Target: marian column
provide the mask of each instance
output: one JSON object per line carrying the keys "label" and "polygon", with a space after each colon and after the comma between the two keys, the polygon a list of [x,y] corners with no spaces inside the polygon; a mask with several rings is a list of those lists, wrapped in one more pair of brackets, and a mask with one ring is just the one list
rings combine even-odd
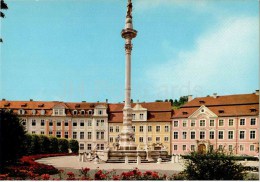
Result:
{"label": "marian column", "polygon": [[120,135],[119,142],[119,150],[136,150],[136,145],[134,141],[134,132],[132,128],[132,118],[131,97],[131,57],[132,45],[131,40],[136,37],[137,33],[137,31],[133,29],[132,18],[132,4],[131,0],[128,0],[127,11],[125,26],[126,27],[122,30],[121,35],[125,40],[125,51],[126,57],[125,78],[125,102],[123,110],[123,127]]}

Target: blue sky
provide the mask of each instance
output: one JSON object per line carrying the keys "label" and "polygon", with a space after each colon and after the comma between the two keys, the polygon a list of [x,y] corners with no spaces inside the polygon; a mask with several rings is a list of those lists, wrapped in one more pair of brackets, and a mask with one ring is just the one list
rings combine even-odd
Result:
{"label": "blue sky", "polygon": [[[35,100],[86,101],[93,102],[97,101],[122,102],[124,98],[124,70],[125,64],[124,41],[121,37],[120,33],[124,26],[127,0],[5,0],[10,10],[5,11],[6,17],[1,20],[1,35],[4,41],[1,47],[1,57],[0,98],[5,98],[9,100]],[[133,0],[133,17],[134,27],[139,33],[133,41],[132,62],[132,99],[143,101],[153,101],[157,99],[179,98],[180,96],[189,94],[195,97],[210,95],[215,92],[222,95],[245,93],[250,93],[259,88],[259,11],[258,0],[137,0]]]}

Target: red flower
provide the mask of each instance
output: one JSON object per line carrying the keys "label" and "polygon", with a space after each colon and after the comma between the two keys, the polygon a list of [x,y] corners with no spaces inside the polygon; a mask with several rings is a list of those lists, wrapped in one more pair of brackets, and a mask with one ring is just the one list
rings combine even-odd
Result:
{"label": "red flower", "polygon": [[42,180],[49,180],[50,179],[50,175],[48,174],[44,174],[42,175],[41,176]]}

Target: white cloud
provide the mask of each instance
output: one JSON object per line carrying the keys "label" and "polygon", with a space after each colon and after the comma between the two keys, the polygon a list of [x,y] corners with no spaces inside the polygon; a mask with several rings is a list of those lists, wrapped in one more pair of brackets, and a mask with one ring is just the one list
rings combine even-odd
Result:
{"label": "white cloud", "polygon": [[193,50],[180,52],[178,55],[169,60],[148,69],[146,74],[147,80],[151,80],[155,91],[160,96],[177,98],[182,95],[191,94],[197,96],[204,96],[216,92],[223,94],[246,92],[252,88],[252,93],[253,91],[252,85],[258,86],[258,53],[259,47],[258,26],[258,18],[248,17],[242,17],[238,18],[230,18],[226,19],[209,31],[201,36],[197,39],[195,48]]}

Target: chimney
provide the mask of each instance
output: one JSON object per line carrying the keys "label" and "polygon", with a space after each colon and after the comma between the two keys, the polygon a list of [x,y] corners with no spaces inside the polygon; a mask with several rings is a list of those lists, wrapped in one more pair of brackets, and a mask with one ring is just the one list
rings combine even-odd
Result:
{"label": "chimney", "polygon": [[84,103],[86,103],[86,101],[81,101]]}
{"label": "chimney", "polygon": [[192,99],[193,101],[192,95],[188,95],[188,101],[189,103]]}
{"label": "chimney", "polygon": [[6,101],[6,99],[4,98],[2,98],[2,101]]}
{"label": "chimney", "polygon": [[33,99],[30,99],[30,101],[33,101]]}
{"label": "chimney", "polygon": [[108,103],[108,99],[106,99],[106,103]]}
{"label": "chimney", "polygon": [[259,95],[259,90],[256,90],[255,93],[255,95]]}
{"label": "chimney", "polygon": [[217,98],[217,93],[213,93],[213,97],[212,95],[213,98]]}

